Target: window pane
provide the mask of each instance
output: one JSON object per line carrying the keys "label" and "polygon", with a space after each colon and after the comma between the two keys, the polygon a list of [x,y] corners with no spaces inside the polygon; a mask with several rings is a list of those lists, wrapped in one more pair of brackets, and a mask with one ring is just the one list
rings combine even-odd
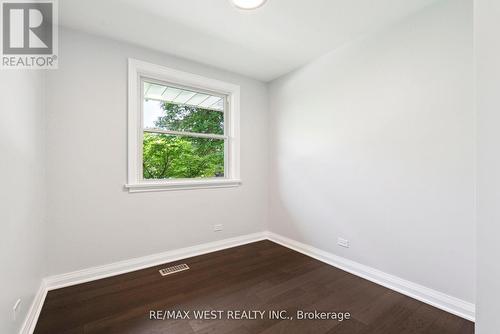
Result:
{"label": "window pane", "polygon": [[213,134],[224,135],[224,116],[223,112],[216,111],[199,108],[187,105],[175,104],[161,101],[151,100],[144,100],[144,109],[143,124],[145,129],[160,129],[176,131],[182,131],[209,134]]}
{"label": "window pane", "polygon": [[222,109],[222,100],[220,97],[214,96],[210,96],[198,105],[199,107],[206,108],[216,109],[220,108],[221,111]]}
{"label": "window pane", "polygon": [[166,87],[161,85],[155,84],[145,83],[144,88],[145,94],[151,98],[157,98],[155,99],[161,98],[161,97],[163,93],[166,89]]}
{"label": "window pane", "polygon": [[144,81],[144,99],[148,100],[152,99],[175,104],[184,104],[189,106],[207,109],[222,112],[224,109],[224,99],[220,96],[208,93],[198,92],[196,90],[192,90],[175,87],[165,84],[155,83]]}
{"label": "window pane", "polygon": [[224,177],[224,140],[170,135],[144,132],[143,145],[143,179],[151,179],[203,178],[220,177]]}

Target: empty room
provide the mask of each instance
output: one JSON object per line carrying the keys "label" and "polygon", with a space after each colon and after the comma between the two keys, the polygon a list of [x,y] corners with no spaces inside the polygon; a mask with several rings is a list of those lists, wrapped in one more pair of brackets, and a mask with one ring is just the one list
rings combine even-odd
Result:
{"label": "empty room", "polygon": [[308,334],[500,334],[500,95],[500,1],[483,0],[0,0],[0,172],[3,177],[0,204],[0,334]]}

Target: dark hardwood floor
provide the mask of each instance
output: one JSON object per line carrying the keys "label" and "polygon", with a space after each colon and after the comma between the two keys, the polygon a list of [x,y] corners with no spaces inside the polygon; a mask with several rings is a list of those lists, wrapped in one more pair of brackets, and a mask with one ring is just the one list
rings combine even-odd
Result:
{"label": "dark hardwood floor", "polygon": [[[113,277],[49,292],[34,333],[38,334],[122,333],[139,334],[182,333],[247,334],[251,333],[378,334],[474,334],[474,325],[470,322],[335,268],[269,241],[263,241],[174,262],[168,265],[186,263],[192,269],[163,277],[157,271],[166,266],[154,267]],[[295,319],[269,319],[267,312],[263,319],[226,320],[230,311],[248,311],[286,310],[288,315]],[[348,312],[352,315],[350,320],[296,320],[296,310],[334,312]],[[150,320],[150,310],[172,310],[189,311],[190,319],[164,320]],[[196,320],[193,312],[198,310],[221,310],[223,315],[222,320]]]}

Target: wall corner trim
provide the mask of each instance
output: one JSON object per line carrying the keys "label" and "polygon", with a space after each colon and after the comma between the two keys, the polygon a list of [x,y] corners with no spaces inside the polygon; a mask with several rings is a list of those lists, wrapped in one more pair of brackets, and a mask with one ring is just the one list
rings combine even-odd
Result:
{"label": "wall corner trim", "polygon": [[27,314],[24,322],[18,334],[32,334],[34,331],[46,297],[48,291],[44,280],[42,280],[39,288],[34,298],[30,308]]}
{"label": "wall corner trim", "polygon": [[445,311],[471,321],[475,321],[475,304],[471,303],[415,283],[381,271],[377,269],[361,264],[314,247],[288,238],[272,232],[267,232],[267,239],[283,246],[294,250],[345,271],[373,282],[400,293]]}

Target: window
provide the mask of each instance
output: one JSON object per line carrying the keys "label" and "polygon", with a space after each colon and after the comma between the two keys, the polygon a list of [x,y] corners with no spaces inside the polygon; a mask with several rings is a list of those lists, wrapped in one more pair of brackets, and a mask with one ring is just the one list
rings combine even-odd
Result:
{"label": "window", "polygon": [[129,64],[129,127],[128,140],[129,166],[127,187],[131,192],[216,187],[232,187],[240,184],[239,175],[239,86],[164,67],[130,59]]}

